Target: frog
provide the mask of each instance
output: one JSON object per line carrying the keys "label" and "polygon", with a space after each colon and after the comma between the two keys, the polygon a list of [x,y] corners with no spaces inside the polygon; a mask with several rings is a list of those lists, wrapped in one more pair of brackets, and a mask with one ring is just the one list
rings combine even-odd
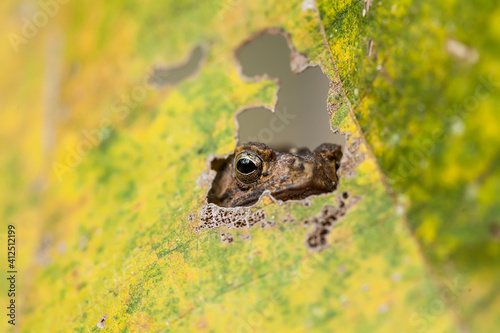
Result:
{"label": "frog", "polygon": [[222,207],[246,207],[255,205],[266,191],[277,201],[301,200],[310,196],[333,192],[338,185],[338,178],[337,174],[342,156],[341,146],[333,143],[323,143],[311,152],[308,148],[292,149],[287,152],[281,152],[259,142],[249,142],[236,147],[233,153],[217,166],[217,173],[208,194],[209,202]]}

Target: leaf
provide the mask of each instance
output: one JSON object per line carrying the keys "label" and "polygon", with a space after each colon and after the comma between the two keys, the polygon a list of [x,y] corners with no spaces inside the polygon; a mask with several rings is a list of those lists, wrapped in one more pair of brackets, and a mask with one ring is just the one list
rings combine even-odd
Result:
{"label": "leaf", "polygon": [[[6,155],[1,157],[2,180],[9,191],[2,192],[3,219],[18,229],[18,319],[21,332],[100,331],[95,324],[108,313],[105,330],[112,332],[159,331],[391,331],[486,331],[495,326],[498,288],[494,283],[498,253],[498,202],[494,194],[498,187],[498,126],[495,46],[500,12],[497,4],[426,2],[317,1],[317,9],[302,9],[302,1],[283,2],[225,0],[210,2],[191,1],[76,3],[59,4],[59,12],[15,53],[0,53],[7,72],[0,81],[3,103],[9,112],[0,126]],[[268,80],[248,82],[239,77],[233,51],[255,32],[278,26],[290,34],[295,47],[326,72],[333,84],[328,102],[334,126],[348,134],[348,151],[339,190],[329,195],[312,198],[309,206],[298,202],[259,204],[274,227],[225,230],[235,238],[231,244],[221,242],[220,229],[195,231],[209,185],[200,181],[210,154],[224,155],[235,149],[235,111],[253,105],[273,106],[277,83]],[[175,85],[154,91],[147,83],[152,63],[179,65],[201,41],[210,44],[200,71]],[[358,200],[329,233],[329,247],[319,252],[309,251],[304,242],[314,227],[301,223],[319,215],[326,205],[337,205],[343,192]],[[9,2],[3,6],[19,10],[5,11],[5,29],[22,34],[22,9]]]}

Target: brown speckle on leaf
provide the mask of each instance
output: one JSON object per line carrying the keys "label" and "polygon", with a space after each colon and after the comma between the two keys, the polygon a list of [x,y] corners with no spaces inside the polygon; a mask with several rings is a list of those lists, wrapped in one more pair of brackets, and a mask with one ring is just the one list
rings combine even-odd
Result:
{"label": "brown speckle on leaf", "polygon": [[290,214],[288,214],[282,218],[281,222],[286,224],[287,223],[293,223],[295,222],[295,218]]}
{"label": "brown speckle on leaf", "polygon": [[218,206],[214,204],[209,204],[202,207],[199,215],[201,224],[196,227],[196,231],[200,231],[203,229],[211,229],[223,226],[229,229],[233,228],[237,229],[250,228],[260,222],[266,222],[266,215],[263,209],[259,209],[253,212],[251,208],[243,207],[227,208]]}
{"label": "brown speckle on leaf", "polygon": [[490,233],[496,242],[500,241],[500,227],[499,223],[495,222],[494,222],[490,224]]}
{"label": "brown speckle on leaf", "polygon": [[105,327],[106,321],[108,317],[108,314],[104,314],[98,322],[96,326],[100,329],[104,329]]}
{"label": "brown speckle on leaf", "polygon": [[246,241],[251,239],[251,235],[249,234],[241,234],[240,237],[242,241]]}
{"label": "brown speckle on leaf", "polygon": [[373,0],[364,0],[364,5],[363,12],[362,14],[364,18],[368,13],[373,3]]}
{"label": "brown speckle on leaf", "polygon": [[[341,165],[338,172],[343,175],[345,179],[349,179],[355,177],[356,173],[355,169],[356,169],[359,164],[363,161],[365,157],[363,153],[359,153],[359,148],[361,145],[361,139],[359,138],[353,137],[350,144],[348,144],[346,149],[344,149],[344,153],[342,158]],[[347,134],[348,137],[352,134]]]}
{"label": "brown speckle on leaf", "polygon": [[368,40],[367,51],[367,57],[370,58],[373,56],[374,56],[374,51],[373,53],[374,47],[374,41],[371,39]]}

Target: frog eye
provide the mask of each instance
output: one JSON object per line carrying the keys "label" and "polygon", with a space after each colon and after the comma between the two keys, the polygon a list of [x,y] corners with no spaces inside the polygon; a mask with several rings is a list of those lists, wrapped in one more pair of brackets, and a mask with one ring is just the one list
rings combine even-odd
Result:
{"label": "frog eye", "polygon": [[242,152],[236,156],[235,161],[235,168],[234,166],[235,173],[235,177],[240,181],[245,184],[249,184],[254,182],[258,180],[261,175],[262,171],[262,161],[260,157],[254,154],[249,153],[245,152]]}

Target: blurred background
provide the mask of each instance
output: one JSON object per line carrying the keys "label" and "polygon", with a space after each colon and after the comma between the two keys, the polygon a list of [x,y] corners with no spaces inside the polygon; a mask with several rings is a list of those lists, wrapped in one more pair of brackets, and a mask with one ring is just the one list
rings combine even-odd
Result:
{"label": "blurred background", "polygon": [[[111,332],[204,331],[324,331],[341,326],[343,331],[492,332],[500,328],[500,287],[497,282],[500,251],[500,102],[500,4],[496,1],[370,1],[243,1],[239,0],[183,1],[118,0],[96,3],[71,0],[3,1],[0,5],[0,100],[1,268],[0,301],[4,309],[1,332],[93,332],[103,329]],[[309,227],[299,222],[317,215],[325,205],[335,205],[336,193],[311,199],[308,207],[299,202],[261,207],[278,226],[274,228],[230,231],[239,239],[230,245],[220,242],[220,231],[193,232],[211,180],[206,176],[209,157],[230,154],[238,143],[256,139],[281,149],[298,146],[313,148],[324,141],[344,144],[340,191],[361,199],[332,233],[328,249],[312,254],[303,244]],[[274,107],[292,119],[282,127],[271,126]],[[8,322],[11,302],[15,300],[15,327]],[[15,238],[15,257],[7,253],[10,238]],[[10,295],[10,274],[15,274],[15,297]],[[298,223],[279,223],[291,215]]]}

